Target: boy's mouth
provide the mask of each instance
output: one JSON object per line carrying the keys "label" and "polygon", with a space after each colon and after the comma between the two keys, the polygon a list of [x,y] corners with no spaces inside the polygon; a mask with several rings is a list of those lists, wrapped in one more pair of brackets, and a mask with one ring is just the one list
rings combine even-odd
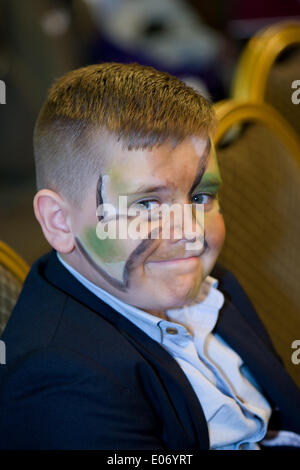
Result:
{"label": "boy's mouth", "polygon": [[157,260],[151,260],[147,263],[164,264],[187,263],[196,262],[200,257],[206,250],[208,246],[206,242],[201,251],[196,253],[194,253],[190,252],[183,256],[173,257],[175,258],[169,258]]}
{"label": "boy's mouth", "polygon": [[169,259],[166,260],[152,261],[148,263],[163,264],[168,264],[181,263],[194,262],[199,258],[199,254],[198,256],[190,256],[185,258],[181,258]]}

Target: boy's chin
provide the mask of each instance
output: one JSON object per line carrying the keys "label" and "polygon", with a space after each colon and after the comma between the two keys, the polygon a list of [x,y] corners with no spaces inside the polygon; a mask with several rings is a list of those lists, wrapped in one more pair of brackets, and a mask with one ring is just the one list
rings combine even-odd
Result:
{"label": "boy's chin", "polygon": [[150,307],[152,308],[144,308],[144,310],[155,315],[156,313],[154,312],[166,312],[170,310],[180,309],[190,304],[194,303],[193,301],[185,299],[181,299],[174,302],[174,299],[173,301],[169,301],[158,303],[157,303],[153,306]]}
{"label": "boy's chin", "polygon": [[152,308],[159,310],[163,310],[166,311],[166,310],[182,308],[185,306],[195,303],[197,301],[201,287],[201,283],[200,281],[195,285],[189,286],[189,288],[177,290],[177,292],[170,292],[165,295],[161,295],[159,299],[156,293],[156,306]]}

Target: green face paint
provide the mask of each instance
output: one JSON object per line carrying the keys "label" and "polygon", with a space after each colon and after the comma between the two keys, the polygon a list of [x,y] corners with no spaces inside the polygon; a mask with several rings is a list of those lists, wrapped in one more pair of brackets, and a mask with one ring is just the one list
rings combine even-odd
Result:
{"label": "green face paint", "polygon": [[101,269],[105,271],[111,276],[121,282],[123,281],[123,273],[127,257],[121,241],[108,238],[100,241],[96,233],[96,227],[88,227],[80,237],[78,238],[89,256]]}
{"label": "green face paint", "polygon": [[126,254],[124,249],[122,249],[122,243],[119,243],[119,240],[112,239],[108,238],[103,240],[99,240],[97,236],[95,227],[88,227],[85,231],[82,238],[84,242],[97,257],[102,260],[103,263],[120,262],[124,261]]}
{"label": "green face paint", "polygon": [[192,194],[192,196],[200,192],[210,193],[213,195],[217,195],[219,189],[222,184],[222,180],[219,173],[214,172],[206,171],[203,176],[201,180],[194,190]]}
{"label": "green face paint", "polygon": [[211,154],[212,158],[197,187],[194,189],[193,194],[194,196],[198,192],[202,192],[209,193],[216,197],[218,201],[218,193],[219,189],[223,182],[221,176],[214,147],[211,147]]}
{"label": "green face paint", "polygon": [[116,194],[118,190],[122,192],[126,192],[129,188],[125,181],[124,180],[124,176],[123,175],[124,173],[120,167],[113,167],[108,173],[109,178],[110,178],[112,192],[113,190]]}
{"label": "green face paint", "polygon": [[201,191],[205,191],[213,193],[217,193],[219,188],[222,184],[222,180],[220,174],[216,172],[207,172],[209,171],[205,172],[198,186],[197,185],[197,189],[200,189]]}

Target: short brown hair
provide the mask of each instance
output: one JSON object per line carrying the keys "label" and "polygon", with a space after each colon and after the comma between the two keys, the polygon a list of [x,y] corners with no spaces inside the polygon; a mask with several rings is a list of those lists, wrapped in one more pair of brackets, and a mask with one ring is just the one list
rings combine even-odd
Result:
{"label": "short brown hair", "polygon": [[93,150],[92,141],[96,131],[104,130],[121,142],[127,150],[151,148],[155,145],[159,145],[169,139],[176,145],[186,137],[194,135],[203,135],[212,132],[215,122],[214,112],[211,104],[202,96],[179,79],[164,72],[157,71],[153,67],[136,64],[124,64],[111,62],[88,66],[69,72],[55,82],[49,90],[47,98],[39,114],[34,131],[34,149],[38,189],[47,188],[60,192],[74,202],[79,203],[88,180],[95,172],[101,163],[101,149]]}

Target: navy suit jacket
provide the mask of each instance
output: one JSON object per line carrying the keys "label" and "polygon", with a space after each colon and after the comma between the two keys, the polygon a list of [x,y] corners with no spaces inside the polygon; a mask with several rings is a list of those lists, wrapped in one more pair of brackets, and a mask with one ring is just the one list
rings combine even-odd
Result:
{"label": "navy suit jacket", "polygon": [[[165,349],[132,323],[81,285],[59,262],[53,250],[34,264],[24,284],[22,292],[2,337],[6,345],[6,365],[0,365],[0,449],[111,449],[192,450],[209,448],[208,429],[201,405],[187,378],[175,360]],[[212,273],[219,281],[219,287],[226,297],[214,330],[240,355],[261,387],[274,410],[273,426],[300,433],[300,391],[285,370],[272,345],[268,335],[245,293],[232,273],[217,264]]]}

